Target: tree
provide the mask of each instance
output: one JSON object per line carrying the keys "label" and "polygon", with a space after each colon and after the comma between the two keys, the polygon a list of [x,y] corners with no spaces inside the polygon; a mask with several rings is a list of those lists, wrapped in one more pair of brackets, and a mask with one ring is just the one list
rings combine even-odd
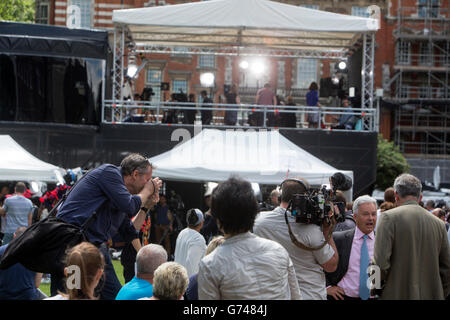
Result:
{"label": "tree", "polygon": [[394,181],[396,177],[405,172],[409,172],[410,167],[405,158],[400,152],[398,147],[394,146],[394,142],[389,142],[383,138],[380,133],[378,136],[377,165],[376,182],[376,189],[384,190],[389,187],[393,186]]}
{"label": "tree", "polygon": [[35,0],[0,0],[0,19],[2,20],[19,22],[34,23],[35,19]]}

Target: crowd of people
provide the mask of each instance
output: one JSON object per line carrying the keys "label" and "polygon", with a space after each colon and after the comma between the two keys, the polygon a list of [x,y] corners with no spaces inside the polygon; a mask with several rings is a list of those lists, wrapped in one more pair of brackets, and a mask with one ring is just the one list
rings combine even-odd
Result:
{"label": "crowd of people", "polygon": [[[213,97],[209,96],[206,90],[201,90],[199,101],[196,101],[196,94],[172,93],[167,102],[171,103],[163,106],[161,114],[157,115],[153,109],[139,108],[133,108],[124,122],[155,122],[159,119],[163,123],[172,123],[195,124],[198,103],[200,118],[202,125],[222,125],[231,126],[240,125],[297,128],[297,114],[296,103],[291,95],[285,97],[276,94],[269,83],[265,83],[264,87],[258,90],[254,102],[255,106],[250,112],[246,112],[239,117],[241,100],[236,83],[232,84],[228,90],[219,95],[217,101]],[[299,117],[310,128],[318,128],[320,122],[323,129],[325,125],[325,118],[319,121],[320,115],[319,88],[316,82],[311,82],[306,97],[307,112]],[[345,113],[330,118],[329,126],[335,129],[344,129],[351,130],[355,128],[360,117]],[[351,108],[351,102],[347,97],[343,97],[340,107],[345,108]],[[138,105],[144,100],[143,95],[134,94],[134,102]],[[208,108],[215,108],[220,110],[208,110]],[[269,106],[268,108],[258,106]],[[214,105],[215,101],[219,105]]]}
{"label": "crowd of people", "polygon": [[[359,300],[382,299],[448,299],[450,292],[450,253],[449,208],[445,203],[428,201],[422,204],[422,185],[419,179],[409,174],[401,174],[386,191],[381,206],[370,195],[362,195],[351,202],[338,190],[335,195],[336,201],[344,203],[345,219],[335,225],[332,217],[334,210],[325,213],[331,217],[320,224],[298,222],[289,205],[296,194],[305,194],[310,188],[308,181],[301,178],[280,181],[280,189],[270,193],[270,203],[260,206],[249,181],[233,176],[205,193],[206,213],[195,207],[186,211],[184,228],[177,234],[175,242],[168,245],[165,240],[173,225],[173,217],[165,196],[160,194],[162,180],[152,177],[152,164],[140,154],[130,154],[118,166],[106,164],[86,173],[69,192],[57,211],[57,218],[72,224],[81,225],[96,211],[96,218],[86,230],[86,240],[67,250],[63,275],[51,274],[51,294],[49,298],[38,288],[43,275],[29,270],[19,263],[0,271],[0,299],[27,299],[76,300],[80,299],[129,300],[260,300]],[[0,257],[11,241],[25,232],[27,227],[33,223],[33,203],[24,196],[24,183],[17,183],[14,194],[4,201],[0,214],[6,220]],[[111,260],[109,245],[117,234],[129,251],[124,267],[125,285],[121,286]],[[149,236],[150,224],[160,227],[156,241]],[[150,211],[157,215],[149,220]]]}

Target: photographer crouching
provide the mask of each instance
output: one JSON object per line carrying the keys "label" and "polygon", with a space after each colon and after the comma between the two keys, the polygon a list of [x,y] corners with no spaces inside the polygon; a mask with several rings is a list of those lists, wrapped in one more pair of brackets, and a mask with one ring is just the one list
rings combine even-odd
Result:
{"label": "photographer crouching", "polygon": [[[278,242],[287,250],[293,262],[300,290],[305,300],[327,300],[325,275],[323,271],[332,272],[336,270],[339,258],[332,234],[335,222],[340,220],[337,205],[331,201],[335,199],[336,190],[339,186],[350,189],[348,182],[349,178],[339,173],[330,178],[332,190],[320,189],[311,189],[307,181],[303,179],[287,179],[281,183],[280,205],[272,211],[261,212],[256,219],[253,230],[256,235]],[[335,181],[335,187],[331,183]]]}
{"label": "photographer crouching", "polygon": [[[100,298],[106,300],[113,300],[116,296],[121,287],[120,283],[115,273],[106,244],[117,232],[123,237],[124,241],[132,242],[137,252],[141,246],[138,236],[138,231],[143,223],[149,206],[157,201],[157,197],[162,181],[158,178],[152,178],[152,166],[148,159],[138,154],[131,154],[122,160],[120,166],[105,164],[86,173],[71,190],[58,210],[56,217],[68,223],[80,226],[86,225],[86,236],[88,241],[98,247],[104,256],[105,260],[104,282],[98,287],[102,287]],[[52,274],[51,283],[51,293],[53,297],[59,291],[64,291],[64,281],[60,275]]]}

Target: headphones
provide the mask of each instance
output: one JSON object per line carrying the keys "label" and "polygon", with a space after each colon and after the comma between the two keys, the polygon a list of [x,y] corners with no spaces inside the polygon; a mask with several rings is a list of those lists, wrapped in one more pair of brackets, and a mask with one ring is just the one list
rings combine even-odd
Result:
{"label": "headphones", "polygon": [[305,190],[308,190],[308,188],[304,182],[298,179],[292,178],[287,178],[289,179],[285,179],[280,185],[280,189],[279,193],[280,193],[278,197],[278,202],[281,203],[282,189],[284,183],[292,181],[292,182],[296,182],[300,184]]}

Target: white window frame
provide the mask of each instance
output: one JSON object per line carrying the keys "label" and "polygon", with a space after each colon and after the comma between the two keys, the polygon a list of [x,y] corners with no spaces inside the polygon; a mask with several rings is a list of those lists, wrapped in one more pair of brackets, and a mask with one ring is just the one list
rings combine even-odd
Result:
{"label": "white window frame", "polygon": [[[215,68],[216,63],[214,55],[198,55],[198,67],[201,68]],[[212,60],[212,64],[210,63],[204,63],[207,62],[211,62]]]}
{"label": "white window frame", "polygon": [[[406,65],[411,63],[411,43],[408,41],[398,41],[396,47],[397,63],[403,65],[407,64]],[[403,52],[403,50],[407,50],[407,52]],[[407,59],[404,58],[406,57]]]}
{"label": "white window frame", "polygon": [[68,6],[74,5],[78,5],[78,3],[88,4],[89,6],[88,13],[89,11],[89,23],[87,26],[86,22],[87,18],[82,15],[87,12],[82,10],[85,8],[80,7],[81,15],[81,19],[80,28],[92,28],[94,19],[94,10],[93,12],[94,5],[92,0],[71,0],[69,1],[68,2]]}
{"label": "white window frame", "polygon": [[[44,24],[48,25],[49,24],[50,8],[50,3],[46,1],[44,3],[44,1],[42,2],[36,2],[36,10],[35,23],[38,24]],[[38,15],[41,11],[39,10],[46,6],[46,17],[44,18]],[[45,18],[45,23],[40,22],[43,20],[44,20]]]}
{"label": "white window frame", "polygon": [[420,52],[419,59],[419,64],[422,65],[433,65],[434,60],[433,53],[433,46],[430,42],[426,41],[428,42],[420,42],[420,47],[419,54]]}
{"label": "white window frame", "polygon": [[176,94],[180,93],[178,89],[179,89],[178,87],[175,91],[175,81],[184,81],[186,83],[185,92],[183,89],[183,94],[184,92],[187,96],[188,95],[189,85],[189,83],[187,79],[183,78],[184,79],[173,78],[171,82],[172,82],[171,85],[172,90],[171,91],[172,93],[176,93]]}
{"label": "white window frame", "polygon": [[368,7],[354,6],[352,6],[351,13],[352,16],[356,16],[363,17],[367,18],[370,17],[370,12],[368,11]]}
{"label": "white window frame", "polygon": [[[163,72],[161,69],[157,68],[148,68],[146,73],[145,84],[146,82],[146,87],[152,87],[153,91],[156,95],[152,96],[152,101],[161,101],[161,96],[162,98],[161,91],[161,84],[162,80]],[[150,81],[153,79],[149,79],[149,73],[153,71],[157,71],[160,72],[160,76],[158,81]]]}
{"label": "white window frame", "polygon": [[[309,88],[311,82],[318,82],[318,59],[314,59],[298,58],[297,61],[297,69],[296,84],[296,88],[300,88],[305,89]],[[308,67],[307,62],[309,65]]]}

